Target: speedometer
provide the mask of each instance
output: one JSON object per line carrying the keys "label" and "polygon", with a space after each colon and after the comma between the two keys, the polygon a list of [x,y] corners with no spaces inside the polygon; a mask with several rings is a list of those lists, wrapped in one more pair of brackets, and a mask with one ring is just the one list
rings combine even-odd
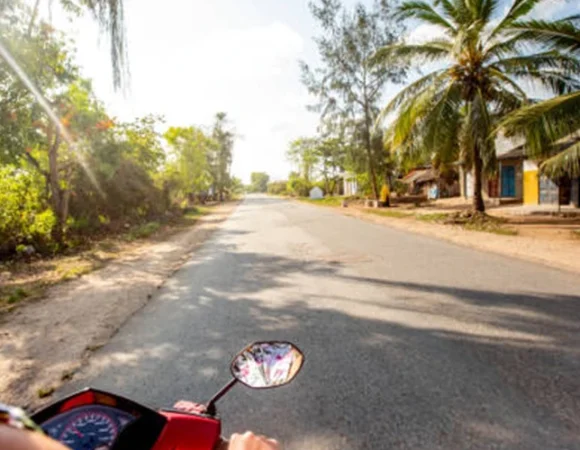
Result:
{"label": "speedometer", "polygon": [[84,450],[107,449],[111,446],[118,433],[118,429],[114,419],[100,411],[94,411],[90,412],[84,412],[73,416],[65,426],[58,440],[69,447],[75,450]]}

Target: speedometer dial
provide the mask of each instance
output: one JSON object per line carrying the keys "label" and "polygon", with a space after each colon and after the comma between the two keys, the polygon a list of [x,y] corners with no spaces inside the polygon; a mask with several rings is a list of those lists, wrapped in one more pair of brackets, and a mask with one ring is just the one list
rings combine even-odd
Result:
{"label": "speedometer dial", "polygon": [[60,442],[75,450],[84,450],[107,449],[111,446],[118,433],[117,425],[113,419],[107,415],[98,411],[86,412],[73,416],[70,421],[66,424],[59,438]]}

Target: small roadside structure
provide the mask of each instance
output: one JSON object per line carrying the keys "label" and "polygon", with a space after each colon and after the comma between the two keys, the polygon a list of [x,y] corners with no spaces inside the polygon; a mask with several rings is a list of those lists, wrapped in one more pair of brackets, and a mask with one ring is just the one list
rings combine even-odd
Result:
{"label": "small roadside structure", "polygon": [[341,175],[343,182],[343,196],[348,197],[358,195],[358,184],[356,174],[349,172],[345,172]]}
{"label": "small roadside structure", "polygon": [[317,186],[315,186],[310,190],[309,197],[311,199],[322,199],[324,196],[322,189]]}
{"label": "small roadside structure", "polygon": [[416,168],[410,171],[401,181],[409,186],[409,194],[414,195],[423,195],[432,200],[442,198],[454,197],[459,195],[459,186],[456,180],[457,176],[455,172],[450,173],[444,178],[438,171],[431,167],[426,167],[422,168]]}

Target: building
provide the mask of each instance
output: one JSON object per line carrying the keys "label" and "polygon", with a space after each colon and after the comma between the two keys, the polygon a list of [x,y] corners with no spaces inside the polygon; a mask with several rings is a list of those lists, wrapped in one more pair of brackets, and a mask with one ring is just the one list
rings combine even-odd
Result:
{"label": "building", "polygon": [[498,164],[498,175],[491,182],[496,184],[495,188],[489,190],[490,197],[508,200],[522,201],[524,193],[523,191],[524,163],[524,147],[521,145],[497,156]]}
{"label": "building", "polygon": [[359,189],[356,174],[349,172],[345,172],[341,175],[343,182],[343,195],[347,197],[354,196],[358,195]]}
{"label": "building", "polygon": [[[497,171],[495,175],[491,175],[484,174],[482,184],[482,193],[485,200],[499,203],[521,202],[523,197],[523,153],[524,149],[522,141],[516,141],[503,137],[496,138],[496,152],[498,163]],[[474,190],[474,177],[472,171],[467,171],[462,163],[458,163],[460,175],[461,195],[466,198],[472,198]]]}
{"label": "building", "polygon": [[443,178],[438,171],[431,167],[425,167],[423,168],[416,168],[410,171],[401,181],[409,186],[408,193],[412,195],[424,195],[429,199],[445,198],[459,196],[459,186],[457,180],[457,175],[455,171],[450,172],[448,177]]}
{"label": "building", "polygon": [[[580,179],[564,177],[557,180],[553,180],[540,173],[539,169],[540,161],[527,157],[524,144],[514,145],[511,149],[506,149],[506,145],[513,141],[504,139],[500,142],[496,142],[498,166],[497,175],[493,177],[484,175],[483,194],[487,200],[495,200],[499,203],[520,202],[526,205],[572,205],[580,208]],[[473,197],[473,173],[462,171],[460,178],[462,185],[462,196]],[[573,136],[559,141],[560,150],[564,150],[569,146],[580,142],[580,137]]]}
{"label": "building", "polygon": [[317,186],[315,186],[310,190],[309,194],[309,198],[312,199],[322,199],[324,196],[324,194],[321,188]]}

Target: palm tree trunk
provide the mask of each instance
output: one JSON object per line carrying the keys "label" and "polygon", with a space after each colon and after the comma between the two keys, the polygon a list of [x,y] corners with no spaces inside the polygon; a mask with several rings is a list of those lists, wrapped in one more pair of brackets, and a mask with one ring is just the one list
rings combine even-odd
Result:
{"label": "palm tree trunk", "polygon": [[479,212],[485,212],[485,206],[482,193],[483,178],[482,167],[483,165],[479,149],[477,145],[474,148],[474,182],[473,203],[473,207],[474,211]]}

